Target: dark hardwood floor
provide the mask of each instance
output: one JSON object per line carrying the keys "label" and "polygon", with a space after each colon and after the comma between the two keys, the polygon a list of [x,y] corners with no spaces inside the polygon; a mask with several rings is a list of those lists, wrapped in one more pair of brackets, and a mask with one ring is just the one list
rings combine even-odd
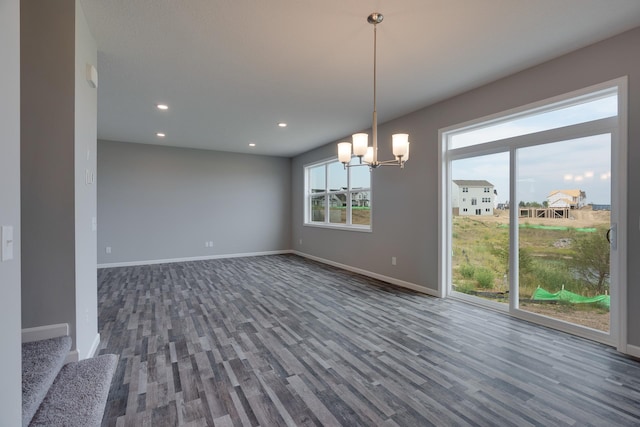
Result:
{"label": "dark hardwood floor", "polygon": [[103,426],[315,426],[437,426],[460,425],[497,426],[640,426],[640,363],[606,346],[520,321],[511,317],[452,300],[439,300],[291,255],[282,255],[103,269],[99,270],[99,327],[102,341],[98,353],[118,353],[120,358],[103,421]]}

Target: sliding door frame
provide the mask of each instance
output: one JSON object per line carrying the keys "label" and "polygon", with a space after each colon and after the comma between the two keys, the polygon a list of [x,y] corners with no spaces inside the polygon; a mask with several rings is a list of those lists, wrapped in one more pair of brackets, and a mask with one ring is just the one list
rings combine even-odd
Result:
{"label": "sliding door frame", "polygon": [[[439,275],[438,294],[442,297],[452,296],[485,307],[502,311],[519,318],[614,346],[621,352],[627,352],[627,307],[626,303],[627,289],[626,270],[627,201],[627,77],[614,80],[489,116],[439,130],[439,226]],[[513,291],[518,280],[517,257],[511,256],[509,270],[510,296],[508,305],[452,292],[452,263],[451,170],[451,161],[460,159],[505,152],[509,153],[510,180],[509,199],[513,204],[517,199],[517,166],[516,151],[522,148],[598,134],[611,134],[611,166],[612,170],[611,197],[612,256],[610,265],[612,290],[610,328],[608,333],[584,327],[567,322],[535,314],[519,309],[517,293]],[[573,99],[586,98],[591,94],[617,88],[618,116],[611,117],[476,145],[448,150],[448,142],[452,134],[502,120],[529,111],[541,110],[550,105]],[[510,209],[509,242],[511,248],[518,248],[518,220],[517,209]]]}

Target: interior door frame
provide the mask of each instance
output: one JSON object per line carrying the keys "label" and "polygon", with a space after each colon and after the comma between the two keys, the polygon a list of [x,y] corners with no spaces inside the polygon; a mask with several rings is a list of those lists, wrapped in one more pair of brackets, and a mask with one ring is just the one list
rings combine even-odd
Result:
{"label": "interior door frame", "polygon": [[[439,130],[439,219],[440,231],[438,239],[440,248],[438,293],[441,298],[451,296],[489,308],[503,311],[513,316],[613,346],[623,353],[627,353],[627,261],[626,257],[627,237],[627,104],[627,76],[503,112]],[[610,282],[612,294],[610,316],[610,328],[608,333],[539,315],[519,309],[517,298],[510,298],[507,305],[452,292],[452,246],[450,237],[452,232],[451,203],[451,157],[447,149],[449,137],[454,133],[525,112],[532,111],[570,99],[575,99],[615,88],[618,92],[618,116],[602,119],[468,147],[456,149],[455,159],[496,153],[509,151],[510,171],[510,201],[516,201],[516,186],[511,178],[517,176],[516,149],[597,134],[611,134],[611,166],[612,170],[611,193],[611,221],[615,245],[611,246]],[[518,226],[517,209],[510,209],[509,245],[513,248],[518,248]],[[517,257],[511,256],[509,270],[510,295],[518,295],[512,291],[518,279]]]}

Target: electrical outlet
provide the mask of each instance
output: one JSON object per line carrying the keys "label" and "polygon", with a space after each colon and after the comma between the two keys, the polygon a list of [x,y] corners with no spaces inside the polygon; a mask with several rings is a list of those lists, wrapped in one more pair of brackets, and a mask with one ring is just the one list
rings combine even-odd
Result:
{"label": "electrical outlet", "polygon": [[213,241],[209,241],[209,247],[213,247]]}
{"label": "electrical outlet", "polygon": [[105,251],[107,254],[111,254],[111,250],[113,249],[109,246],[108,245],[105,249]]}
{"label": "electrical outlet", "polygon": [[391,263],[394,267],[396,265],[396,261],[397,261],[395,256],[391,257]]}
{"label": "electrical outlet", "polygon": [[299,239],[299,245],[302,245],[303,244],[303,240],[301,239]]}

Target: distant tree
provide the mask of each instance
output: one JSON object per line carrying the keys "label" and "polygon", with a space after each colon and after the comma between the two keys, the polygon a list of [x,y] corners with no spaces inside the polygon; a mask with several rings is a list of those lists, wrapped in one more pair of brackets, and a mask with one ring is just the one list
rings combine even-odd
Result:
{"label": "distant tree", "polygon": [[528,202],[520,201],[519,203],[519,207],[526,207],[539,208],[543,206],[539,203],[534,201],[535,202]]}
{"label": "distant tree", "polygon": [[570,264],[580,278],[584,281],[586,285],[598,294],[603,294],[609,287],[610,265],[610,247],[609,243],[605,237],[606,229],[599,228],[596,232],[586,234],[580,237],[576,236],[572,245],[575,252]]}
{"label": "distant tree", "polygon": [[547,203],[549,202],[545,200],[542,204],[544,208],[548,208],[549,203]]}
{"label": "distant tree", "polygon": [[[501,265],[504,270],[504,274],[509,275],[509,261],[510,255],[508,235],[505,234],[492,245],[490,249],[490,252],[499,259]],[[518,268],[520,274],[525,274],[531,272],[533,265],[533,258],[530,252],[527,248],[519,248],[518,253]]]}

